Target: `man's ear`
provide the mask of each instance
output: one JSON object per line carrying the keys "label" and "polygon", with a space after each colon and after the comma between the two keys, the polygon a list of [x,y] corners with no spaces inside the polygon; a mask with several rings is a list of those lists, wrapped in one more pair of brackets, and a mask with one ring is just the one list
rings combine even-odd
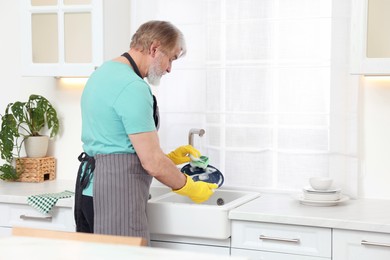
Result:
{"label": "man's ear", "polygon": [[154,58],[157,52],[158,47],[160,46],[160,42],[155,40],[150,46],[149,50],[149,54]]}

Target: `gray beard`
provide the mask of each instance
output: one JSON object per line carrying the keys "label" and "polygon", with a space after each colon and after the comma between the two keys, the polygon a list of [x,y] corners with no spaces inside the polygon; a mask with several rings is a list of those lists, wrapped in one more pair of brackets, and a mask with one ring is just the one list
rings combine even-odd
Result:
{"label": "gray beard", "polygon": [[161,83],[160,82],[162,76],[162,72],[160,72],[160,66],[161,60],[156,60],[151,66],[148,73],[147,77],[148,83],[152,85],[157,86]]}
{"label": "gray beard", "polygon": [[153,74],[152,72],[149,73],[147,77],[148,83],[154,86],[158,86],[160,84],[161,76],[158,76],[156,72],[155,74],[153,70]]}

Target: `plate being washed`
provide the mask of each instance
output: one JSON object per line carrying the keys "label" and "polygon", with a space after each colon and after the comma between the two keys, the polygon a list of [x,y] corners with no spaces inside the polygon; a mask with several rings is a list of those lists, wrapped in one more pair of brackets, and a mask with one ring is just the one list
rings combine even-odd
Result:
{"label": "plate being washed", "polygon": [[338,204],[349,200],[349,197],[345,195],[341,195],[340,199],[338,200],[333,201],[319,200],[309,200],[302,197],[304,196],[300,195],[296,198],[300,201],[301,204],[311,206],[334,206]]}
{"label": "plate being washed", "polygon": [[188,175],[195,181],[202,181],[210,183],[214,183],[218,185],[218,188],[222,186],[224,182],[224,177],[222,173],[216,168],[210,165],[208,165],[205,169],[197,167],[194,167],[189,164],[188,164],[183,167],[182,166],[181,172],[182,172]]}

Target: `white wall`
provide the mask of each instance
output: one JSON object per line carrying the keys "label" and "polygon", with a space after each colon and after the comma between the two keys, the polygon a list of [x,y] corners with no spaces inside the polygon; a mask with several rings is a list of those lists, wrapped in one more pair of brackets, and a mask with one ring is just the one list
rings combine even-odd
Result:
{"label": "white wall", "polygon": [[[80,110],[79,104],[82,88],[66,88],[70,85],[59,84],[56,79],[49,77],[21,77],[20,70],[20,52],[21,48],[20,37],[20,14],[19,1],[3,0],[0,3],[0,87],[2,91],[0,95],[0,113],[2,113],[8,103],[18,100],[26,100],[31,93],[41,94],[48,98],[56,108],[62,124],[60,136],[53,142],[49,153],[57,158],[57,179],[74,179],[77,172],[78,164],[77,157],[82,150],[80,138],[81,127]],[[361,143],[362,173],[360,187],[362,197],[390,198],[390,85],[390,79],[367,78],[362,81],[363,85],[361,91],[360,103],[361,109]],[[119,41],[114,41],[117,45],[114,50],[105,50],[111,57],[126,51],[129,43],[129,30],[124,30],[120,27],[115,27],[111,30],[122,30],[117,33],[123,38]],[[129,26],[129,17],[124,16],[121,20],[124,26]],[[109,37],[112,41],[113,37]]]}
{"label": "white wall", "polygon": [[362,79],[361,96],[360,95],[361,105],[361,135],[361,147],[362,173],[360,185],[361,193],[362,197],[390,198],[390,77],[366,77]]}
{"label": "white wall", "polygon": [[77,156],[82,150],[80,138],[80,134],[81,124],[79,103],[82,89],[65,89],[57,84],[56,79],[51,77],[20,77],[21,65],[20,14],[20,5],[19,1],[3,0],[0,3],[0,87],[1,91],[0,98],[0,114],[2,114],[8,103],[20,100],[25,102],[30,94],[41,94],[51,101],[59,114],[61,126],[61,133],[52,144],[49,154],[54,155],[57,159],[57,179],[74,179],[76,175],[78,166]]}

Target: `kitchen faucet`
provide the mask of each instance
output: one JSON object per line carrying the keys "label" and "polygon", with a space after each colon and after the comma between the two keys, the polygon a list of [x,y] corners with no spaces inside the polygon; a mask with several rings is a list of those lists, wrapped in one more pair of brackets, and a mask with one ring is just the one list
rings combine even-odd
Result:
{"label": "kitchen faucet", "polygon": [[205,130],[203,129],[191,128],[189,132],[188,139],[190,145],[193,146],[193,136],[194,134],[198,134],[201,138],[205,133]]}

